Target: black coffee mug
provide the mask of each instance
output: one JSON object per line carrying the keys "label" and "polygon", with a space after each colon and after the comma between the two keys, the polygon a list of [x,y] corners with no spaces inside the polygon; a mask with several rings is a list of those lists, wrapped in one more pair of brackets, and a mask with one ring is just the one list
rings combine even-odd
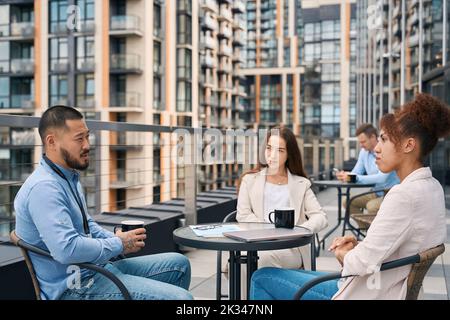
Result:
{"label": "black coffee mug", "polygon": [[[294,228],[294,226],[295,210],[292,208],[279,208],[281,209],[276,209],[273,211],[269,213],[269,219],[271,223],[274,223],[276,228]],[[275,217],[275,221],[272,220],[272,215],[273,213]]]}
{"label": "black coffee mug", "polygon": [[144,228],[144,222],[139,220],[125,220],[121,222],[121,226],[118,226],[114,227],[114,233],[116,233],[116,230],[120,227],[122,232],[126,232],[137,229],[142,228]]}
{"label": "black coffee mug", "polygon": [[356,181],[357,175],[352,173],[348,173],[350,174],[347,174],[347,182],[352,183],[356,183]]}

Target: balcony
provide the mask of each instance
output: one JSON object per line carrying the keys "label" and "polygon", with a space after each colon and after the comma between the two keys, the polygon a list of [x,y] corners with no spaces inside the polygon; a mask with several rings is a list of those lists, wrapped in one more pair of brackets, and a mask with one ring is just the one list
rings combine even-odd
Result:
{"label": "balcony", "polygon": [[202,20],[202,29],[204,30],[217,31],[218,29],[218,22],[215,20],[209,15],[205,15]]}
{"label": "balcony", "polygon": [[126,93],[113,93],[110,98],[110,105],[111,107],[109,111],[114,112],[142,112],[141,97],[139,93],[133,92],[128,92]]}
{"label": "balcony", "polygon": [[96,103],[94,97],[87,97],[83,96],[81,97],[77,97],[76,107],[78,108],[87,109],[95,109],[96,105]]}
{"label": "balcony", "polygon": [[232,28],[227,25],[229,24],[222,23],[220,27],[219,36],[219,37],[224,38],[230,39],[233,35],[233,33]]}
{"label": "balcony", "polygon": [[11,95],[11,108],[25,109],[29,109],[31,111],[34,109],[35,105],[34,96],[32,95]]}
{"label": "balcony", "polygon": [[140,56],[136,54],[113,54],[111,57],[110,67],[111,73],[123,73],[140,74],[144,71],[142,71]]}
{"label": "balcony", "polygon": [[22,39],[33,39],[34,37],[35,30],[34,28],[34,24],[31,22],[22,22],[20,23],[13,23],[11,24],[10,35],[12,37],[18,37]]}
{"label": "balcony", "polygon": [[222,43],[220,46],[219,55],[221,56],[225,56],[232,57],[233,53],[233,48],[227,45]]}
{"label": "balcony", "polygon": [[115,137],[112,141],[110,148],[112,150],[123,150],[138,149],[142,149],[145,143],[145,137],[143,132],[118,132]]}
{"label": "balcony", "polygon": [[419,44],[419,33],[417,33],[415,34],[410,36],[409,41],[409,46],[411,47],[418,46]]}
{"label": "balcony", "polygon": [[218,72],[221,73],[231,73],[233,70],[231,64],[227,63],[221,63],[218,68]]}
{"label": "balcony", "polygon": [[234,0],[236,1],[233,1],[232,11],[235,13],[245,13],[245,5],[243,1],[239,0]]}
{"label": "balcony", "polygon": [[218,20],[220,21],[224,21],[233,22],[232,11],[225,6],[221,5],[220,8],[220,15],[218,16]]}
{"label": "balcony", "polygon": [[33,75],[34,73],[35,67],[34,60],[32,59],[12,59],[11,62],[11,73],[16,74]]}
{"label": "balcony", "polygon": [[208,49],[212,50],[216,49],[217,45],[215,40],[214,39],[211,35],[205,35],[205,36],[201,38],[201,48],[204,49]]}
{"label": "balcony", "polygon": [[66,22],[52,22],[50,25],[50,29],[49,33],[51,34],[58,35],[65,35],[69,33],[69,30]]}
{"label": "balcony", "polygon": [[409,0],[408,3],[409,3],[409,7],[412,8],[413,8],[419,5],[419,0]]}
{"label": "balcony", "polygon": [[95,25],[95,21],[91,20],[82,20],[80,23],[80,28],[79,32],[84,33],[90,34],[94,34],[96,29]]}
{"label": "balcony", "polygon": [[116,169],[112,171],[110,187],[112,189],[139,189],[144,187],[143,182],[144,184],[144,178],[141,171],[137,169],[132,170],[132,169],[128,170],[124,169]]}
{"label": "balcony", "polygon": [[67,59],[63,60],[52,60],[50,63],[50,70],[51,72],[60,73],[65,73],[69,71],[69,64]]}
{"label": "balcony", "polygon": [[217,65],[216,60],[212,57],[208,55],[204,56],[201,56],[201,63],[202,67],[211,68],[215,68]]}
{"label": "balcony", "polygon": [[238,32],[235,32],[233,40],[233,45],[239,47],[241,47],[245,45],[245,42],[242,33]]}
{"label": "balcony", "polygon": [[396,5],[394,9],[392,14],[392,18],[394,19],[400,15],[400,5]]}
{"label": "balcony", "polygon": [[142,33],[140,18],[136,16],[129,15],[127,16],[112,16],[111,19],[110,31],[110,35],[126,35],[143,36],[143,31]]}
{"label": "balcony", "polygon": [[411,14],[408,18],[408,25],[411,26],[415,25],[419,23],[418,12],[419,11],[415,10],[412,15]]}
{"label": "balcony", "polygon": [[94,72],[95,70],[95,59],[93,58],[80,58],[82,59],[77,59],[77,70],[83,72]]}
{"label": "balcony", "polygon": [[218,13],[219,9],[216,1],[212,0],[202,0],[201,3],[201,8],[206,11],[210,11],[214,13]]}
{"label": "balcony", "polygon": [[235,63],[244,63],[245,61],[245,60],[241,52],[239,52],[235,51],[233,55],[232,61]]}

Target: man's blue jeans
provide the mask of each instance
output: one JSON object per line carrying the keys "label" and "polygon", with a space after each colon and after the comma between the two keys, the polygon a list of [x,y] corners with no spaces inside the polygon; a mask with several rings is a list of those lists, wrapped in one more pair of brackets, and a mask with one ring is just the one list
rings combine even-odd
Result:
{"label": "man's blue jeans", "polygon": [[[301,270],[292,270],[275,268],[269,267],[271,268],[263,268],[255,272],[252,277],[251,282],[250,298],[253,300],[292,300],[296,292],[308,281],[318,276],[326,274],[327,273]],[[337,291],[338,291],[337,280],[331,280],[319,284],[310,289],[303,295],[302,300],[330,300]]]}
{"label": "man's blue jeans", "polygon": [[[164,253],[120,260],[115,262],[109,263],[105,266],[106,269],[116,275],[124,284],[130,293],[133,300],[189,300],[193,299],[192,295],[187,291],[189,287],[191,278],[191,270],[189,260],[183,255],[176,253]],[[60,298],[63,300],[86,300],[123,299],[123,296],[113,282],[101,275],[97,273],[93,276],[82,280],[80,289],[67,289]]]}

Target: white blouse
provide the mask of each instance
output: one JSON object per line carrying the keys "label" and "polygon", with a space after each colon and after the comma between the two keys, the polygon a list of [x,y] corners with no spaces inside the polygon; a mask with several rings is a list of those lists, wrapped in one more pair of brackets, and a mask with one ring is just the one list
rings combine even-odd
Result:
{"label": "white blouse", "polygon": [[[264,188],[264,219],[266,222],[270,222],[269,217],[269,213],[279,208],[285,207],[289,207],[290,205],[289,193],[288,184],[280,185],[270,183],[266,181]],[[272,214],[272,221],[274,218]]]}

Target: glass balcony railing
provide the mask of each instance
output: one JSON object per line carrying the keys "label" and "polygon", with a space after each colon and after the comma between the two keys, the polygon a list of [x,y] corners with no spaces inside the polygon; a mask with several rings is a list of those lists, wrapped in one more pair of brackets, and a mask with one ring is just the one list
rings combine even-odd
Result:
{"label": "glass balcony railing", "polygon": [[95,71],[95,59],[93,58],[88,57],[86,58],[78,58],[77,61],[77,70],[82,71],[87,71],[92,72],[90,71]]}
{"label": "glass balcony railing", "polygon": [[69,63],[67,59],[60,59],[58,60],[51,60],[50,63],[50,71],[53,72],[68,72],[69,68]]}
{"label": "glass balcony railing", "polygon": [[116,31],[124,33],[141,33],[142,31],[141,26],[141,22],[139,17],[131,15],[127,15],[125,16],[112,16],[111,19],[110,30],[112,31]]}
{"label": "glass balcony railing", "polygon": [[14,37],[17,37],[30,38],[34,37],[34,31],[35,31],[33,22],[21,22],[19,23],[13,23],[11,24],[10,35]]}
{"label": "glass balcony railing", "polygon": [[12,59],[11,62],[11,72],[15,74],[33,74],[34,72],[35,65],[34,63],[34,59]]}
{"label": "glass balcony railing", "polygon": [[11,95],[11,107],[13,108],[32,109],[33,109],[35,105],[34,100],[34,96],[32,95]]}
{"label": "glass balcony railing", "polygon": [[209,10],[215,13],[218,13],[219,8],[218,7],[217,2],[214,0],[202,0],[201,3],[202,8],[206,10]]}
{"label": "glass balcony railing", "polygon": [[111,71],[122,72],[120,71],[127,72],[142,72],[141,61],[140,56],[136,54],[114,54],[111,56],[111,60],[110,67]]}
{"label": "glass balcony railing", "polygon": [[142,107],[141,103],[140,94],[135,92],[129,92],[125,93],[114,93],[111,95],[111,99],[110,103],[111,107],[133,108],[138,108]]}
{"label": "glass balcony railing", "polygon": [[137,169],[133,170],[134,169],[117,169],[112,171],[111,184],[111,189],[120,189],[131,188],[135,189],[142,188],[144,179],[143,175],[141,171]]}

